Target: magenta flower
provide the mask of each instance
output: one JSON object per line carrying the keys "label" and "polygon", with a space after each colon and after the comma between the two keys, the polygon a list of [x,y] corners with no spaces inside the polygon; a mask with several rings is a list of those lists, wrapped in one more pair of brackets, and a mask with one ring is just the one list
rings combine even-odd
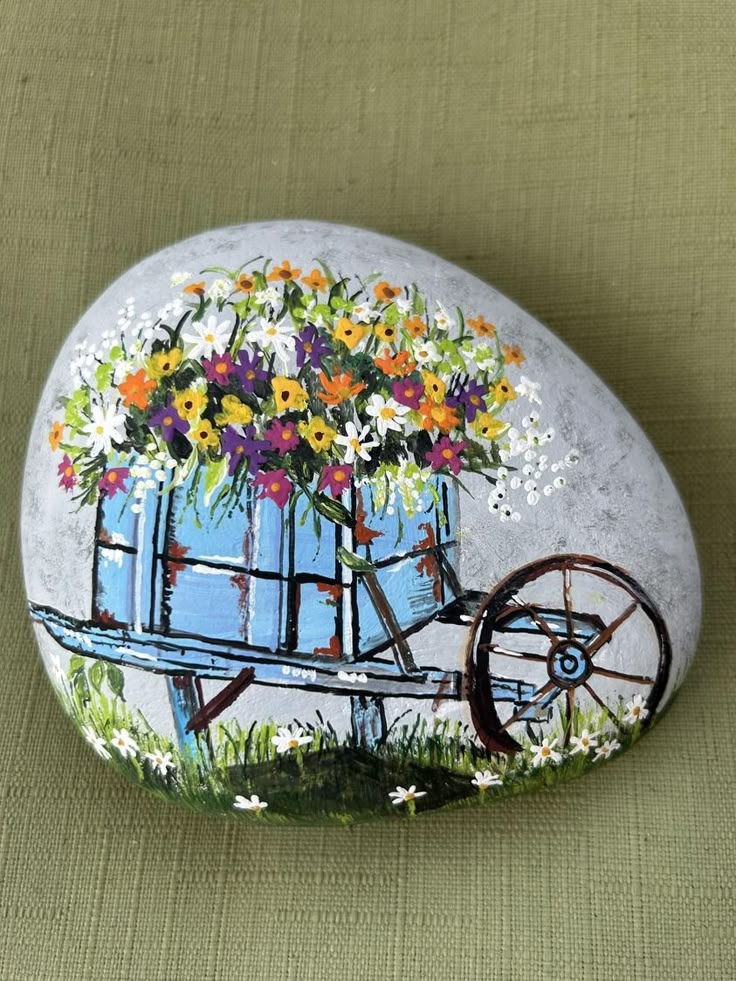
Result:
{"label": "magenta flower", "polygon": [[466,445],[465,441],[460,441],[453,444],[450,440],[448,436],[444,436],[433,445],[431,451],[425,453],[425,458],[431,465],[433,470],[439,470],[447,466],[455,476],[459,473],[462,465],[458,455],[465,449]]}
{"label": "magenta flower", "polygon": [[293,422],[289,422],[282,424],[278,419],[274,419],[269,426],[264,432],[264,437],[270,443],[272,447],[280,456],[284,456],[287,452],[297,446],[299,442],[299,438],[295,431],[295,427]]}
{"label": "magenta flower", "polygon": [[58,486],[62,487],[68,491],[72,489],[76,483],[72,462],[69,456],[66,453],[58,466],[58,474],[60,478]]}
{"label": "magenta flower", "polygon": [[263,440],[255,439],[255,428],[251,426],[246,427],[244,434],[232,426],[227,426],[223,431],[221,439],[222,451],[229,455],[228,474],[233,475],[241,459],[246,459],[248,463],[248,471],[254,475],[265,459],[263,452],[270,449],[269,443]]}
{"label": "magenta flower", "polygon": [[208,381],[218,383],[224,387],[229,383],[230,375],[236,370],[230,354],[227,353],[223,354],[216,354],[210,359],[203,358],[201,363]]}
{"label": "magenta flower", "polygon": [[98,488],[100,492],[105,494],[112,499],[118,490],[127,492],[125,481],[129,475],[129,469],[124,467],[107,469],[98,483]]}
{"label": "magenta flower", "polygon": [[298,368],[302,367],[307,360],[318,369],[322,367],[322,359],[331,353],[331,348],[319,335],[314,325],[308,324],[295,340],[296,354],[296,363]]}
{"label": "magenta flower", "polygon": [[422,398],[424,394],[424,386],[420,383],[413,381],[409,378],[401,378],[393,383],[392,388],[393,396],[396,401],[413,409],[418,410]]}
{"label": "magenta flower", "polygon": [[261,355],[257,353],[250,354],[246,349],[242,349],[238,354],[238,364],[235,365],[233,370],[244,391],[253,393],[255,381],[266,381],[269,373],[260,367],[261,359]]}
{"label": "magenta flower", "polygon": [[150,414],[148,418],[148,422],[149,426],[157,426],[161,428],[163,437],[166,442],[171,442],[174,437],[175,432],[179,432],[183,434],[187,433],[189,429],[189,423],[179,415],[169,402],[168,405],[157,410]]}
{"label": "magenta flower", "polygon": [[257,499],[271,499],[279,509],[283,509],[286,504],[293,489],[293,485],[287,477],[285,469],[278,469],[273,471],[261,472],[254,478],[253,485],[261,489]]}
{"label": "magenta flower", "polygon": [[325,465],[322,469],[317,491],[329,490],[333,497],[339,497],[350,485],[352,474],[352,466],[348,465]]}

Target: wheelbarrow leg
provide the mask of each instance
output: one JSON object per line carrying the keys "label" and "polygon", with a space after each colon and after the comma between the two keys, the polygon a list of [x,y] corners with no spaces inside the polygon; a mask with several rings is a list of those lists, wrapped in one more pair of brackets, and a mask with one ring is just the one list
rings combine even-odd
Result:
{"label": "wheelbarrow leg", "polygon": [[356,747],[372,750],[382,742],[386,734],[386,720],[382,697],[361,695],[351,696],[351,712],[353,739]]}
{"label": "wheelbarrow leg", "polygon": [[[187,723],[201,708],[203,702],[201,684],[199,679],[187,674],[167,676],[167,685],[177,740],[180,750],[184,753],[188,752],[193,758],[197,757],[202,749],[196,732],[187,730]],[[206,750],[210,751],[208,732],[205,736],[206,742]]]}

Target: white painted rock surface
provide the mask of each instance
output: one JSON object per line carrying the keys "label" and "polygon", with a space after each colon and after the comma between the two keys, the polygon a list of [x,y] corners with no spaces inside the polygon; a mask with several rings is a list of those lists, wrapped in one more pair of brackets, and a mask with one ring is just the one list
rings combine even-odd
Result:
{"label": "white painted rock surface", "polygon": [[144,260],[111,285],[75,326],[50,373],[30,439],[23,498],[22,537],[28,600],[41,654],[64,706],[98,755],[134,781],[199,808],[243,815],[243,820],[351,820],[406,815],[466,799],[481,806],[523,785],[533,788],[595,768],[627,747],[664,712],[695,651],[700,615],[699,573],[689,524],[671,480],[639,427],[600,380],[543,326],[477,278],[417,248],[367,231],[312,222],[276,222],[223,229],[188,239]]}

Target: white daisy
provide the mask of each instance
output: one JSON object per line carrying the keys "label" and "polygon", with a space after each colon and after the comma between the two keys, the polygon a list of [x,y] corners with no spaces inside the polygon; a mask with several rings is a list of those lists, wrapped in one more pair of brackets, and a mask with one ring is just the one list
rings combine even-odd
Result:
{"label": "white daisy", "polygon": [[207,291],[207,297],[216,302],[220,299],[228,295],[232,290],[232,286],[230,282],[221,278],[213,281],[208,290]]}
{"label": "white daisy", "polygon": [[437,302],[437,309],[434,315],[434,323],[438,330],[445,331],[454,329],[455,325],[455,321],[450,315],[442,303]]}
{"label": "white daisy", "polygon": [[281,303],[282,299],[282,294],[274,287],[272,286],[255,292],[255,299],[257,304],[263,305],[267,304],[274,306]]}
{"label": "white daisy", "polygon": [[135,757],[139,751],[139,747],[126,728],[121,730],[113,729],[113,735],[111,740],[111,744],[124,759]]}
{"label": "white daisy", "polygon": [[539,767],[550,762],[557,764],[561,761],[561,754],[554,749],[558,741],[557,737],[552,739],[544,738],[540,745],[532,745],[531,749],[534,753],[532,760],[532,766]]}
{"label": "white daisy", "polygon": [[517,394],[528,399],[531,403],[542,404],[538,393],[539,393],[542,384],[533,382],[526,377],[522,375],[520,381],[516,384],[515,389]]}
{"label": "white daisy", "polygon": [[357,322],[369,324],[373,320],[377,313],[374,309],[367,304],[364,303],[360,304],[356,304],[351,311],[351,315]]}
{"label": "white daisy", "polygon": [[311,742],[313,737],[307,735],[303,735],[304,730],[297,726],[292,730],[287,727],[279,727],[277,730],[277,735],[273,736],[271,741],[280,755],[294,749],[296,749]]}
{"label": "white daisy", "polygon": [[491,772],[490,770],[486,770],[482,771],[476,771],[471,783],[482,791],[486,790],[489,786],[497,786],[502,784],[502,780],[500,776]]}
{"label": "white daisy", "polygon": [[430,341],[422,341],[421,338],[416,340],[412,347],[412,355],[415,361],[419,364],[430,364],[438,363],[442,357],[438,351],[435,344]]}
{"label": "white daisy", "polygon": [[385,437],[389,430],[401,431],[406,422],[405,416],[410,410],[409,406],[402,405],[392,398],[386,399],[379,394],[373,394],[370,399],[365,410],[368,415],[374,418],[377,431],[380,436]]}
{"label": "white daisy", "polygon": [[407,803],[427,794],[426,792],[417,790],[415,785],[411,785],[408,789],[398,786],[392,791],[388,795],[394,805],[398,805],[402,803]]}
{"label": "white daisy", "polygon": [[608,759],[616,750],[620,749],[620,742],[614,738],[609,737],[597,748],[594,759],[594,762],[598,762],[599,760]]}
{"label": "white daisy", "polygon": [[636,694],[631,701],[626,704],[626,713],[624,717],[624,721],[632,725],[640,721],[644,721],[649,715],[649,711],[646,707],[643,698],[641,694]]}
{"label": "white daisy", "polygon": [[106,748],[105,740],[91,729],[91,727],[84,725],[82,729],[84,737],[98,755],[104,760],[109,760],[111,755]]}
{"label": "white daisy", "polygon": [[91,455],[94,456],[101,452],[109,455],[113,443],[121,444],[125,437],[124,433],[125,415],[119,412],[115,405],[101,405],[93,404],[91,410],[91,421],[81,429],[87,436],[86,446],[91,450]]}
{"label": "white daisy", "polygon": [[344,462],[351,465],[357,456],[366,461],[370,460],[370,450],[379,445],[378,441],[366,439],[370,431],[369,426],[365,425],[359,433],[354,421],[345,424],[345,434],[341,434],[335,437],[334,442],[344,447]]}
{"label": "white daisy", "polygon": [[172,754],[169,752],[164,753],[160,750],[155,750],[145,754],[145,758],[150,761],[154,770],[158,771],[161,776],[166,776],[169,770],[173,770],[176,766],[172,761]]}
{"label": "white daisy", "polygon": [[190,323],[186,332],[182,334],[183,341],[188,345],[187,356],[194,360],[199,360],[203,357],[211,358],[213,353],[224,354],[233,326],[226,321],[218,323],[215,315],[209,315],[206,324],[202,321]]}
{"label": "white daisy", "polygon": [[597,747],[597,743],[598,733],[590,733],[585,727],[579,736],[571,736],[570,739],[571,750],[570,751],[571,755],[581,754],[586,755],[591,748]]}
{"label": "white daisy", "polygon": [[246,337],[248,344],[256,343],[264,351],[272,350],[283,363],[287,365],[289,353],[293,351],[295,347],[294,328],[285,320],[278,322],[272,322],[262,316],[258,329],[249,331]]}
{"label": "white daisy", "polygon": [[242,795],[236,795],[233,805],[235,809],[259,813],[269,806],[267,802],[262,800],[254,794],[247,798]]}

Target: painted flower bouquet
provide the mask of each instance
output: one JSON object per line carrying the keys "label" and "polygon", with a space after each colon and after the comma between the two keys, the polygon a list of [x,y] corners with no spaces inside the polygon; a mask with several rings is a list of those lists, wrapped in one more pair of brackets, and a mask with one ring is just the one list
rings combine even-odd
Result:
{"label": "painted flower bouquet", "polygon": [[[407,516],[431,507],[439,475],[461,485],[463,472],[482,474],[491,484],[489,507],[505,521],[521,517],[506,501],[511,489],[522,489],[531,505],[539,499],[536,483],[544,470],[573,465],[574,455],[551,466],[539,450],[555,433],[541,430],[536,413],[530,413],[518,431],[507,418],[507,406],[519,396],[539,404],[538,385],[523,376],[513,384],[508,376],[525,362],[517,345],[502,343],[494,326],[478,313],[470,317],[437,301],[431,310],[416,286],[397,286],[377,277],[337,278],[323,262],[304,272],[285,261],[253,268],[257,258],[233,271],[218,267],[172,276],[173,297],[156,315],[136,312],[133,297],[121,308],[115,329],[104,332],[101,346],[80,342],[72,365],[73,393],[62,401],[63,419],[53,423],[48,441],[62,454],[58,483],[82,504],[93,504],[99,494],[129,496],[135,511],[149,489],[161,494],[186,482],[193,501],[202,480],[207,504],[212,507],[239,499],[246,485],[281,508],[304,493],[316,514],[344,524],[350,520],[342,495],[353,486],[368,486],[373,509],[394,509],[398,499]],[[560,488],[565,480],[557,476],[547,487]],[[522,467],[512,466],[513,457],[524,457]]]}

